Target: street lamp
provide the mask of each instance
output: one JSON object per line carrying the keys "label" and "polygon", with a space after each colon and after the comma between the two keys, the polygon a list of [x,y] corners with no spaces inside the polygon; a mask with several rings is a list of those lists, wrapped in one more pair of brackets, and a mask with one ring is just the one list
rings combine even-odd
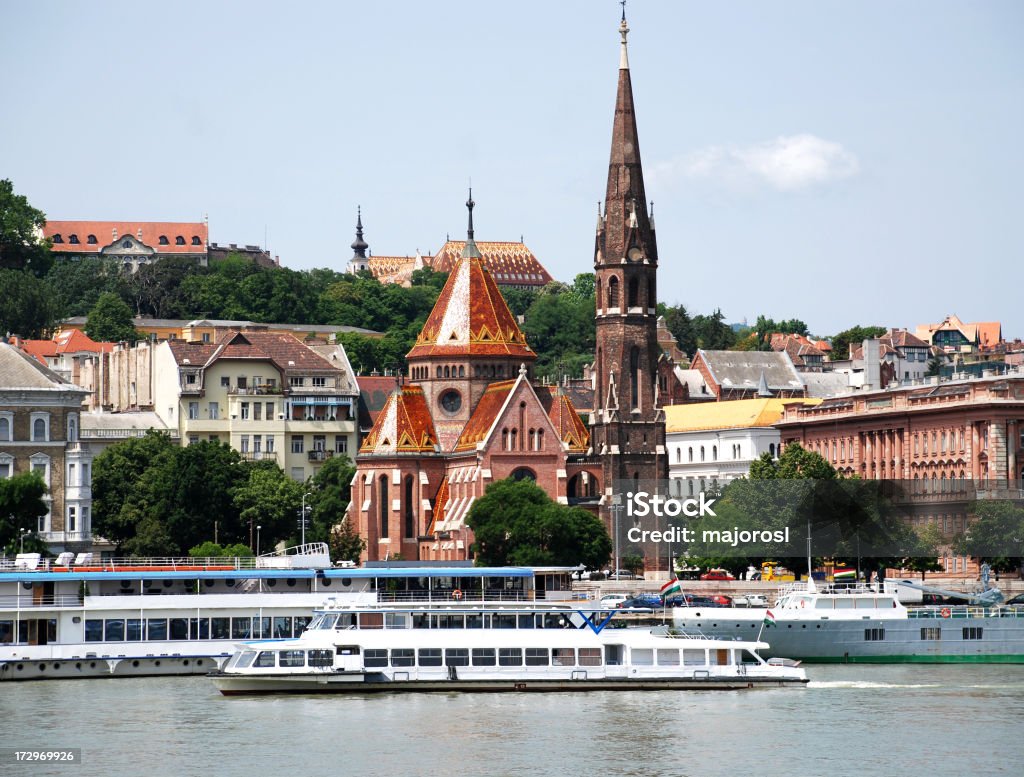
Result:
{"label": "street lamp", "polygon": [[300,520],[301,532],[301,545],[305,546],[306,515],[306,501],[307,497],[312,496],[311,492],[305,492],[302,497],[302,504]]}
{"label": "street lamp", "polygon": [[260,535],[261,525],[257,525],[256,528],[257,532],[256,537],[256,552],[257,558],[260,554]]}
{"label": "street lamp", "polygon": [[619,536],[618,524],[619,522],[619,515],[623,509],[622,505],[615,501],[610,508],[613,518],[613,533],[615,562],[614,569],[615,578],[617,581],[620,577],[620,559]]}

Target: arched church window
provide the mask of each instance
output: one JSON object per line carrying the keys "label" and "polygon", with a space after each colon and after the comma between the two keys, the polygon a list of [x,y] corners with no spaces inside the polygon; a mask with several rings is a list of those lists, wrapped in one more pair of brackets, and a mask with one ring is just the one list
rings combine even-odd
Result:
{"label": "arched church window", "polygon": [[632,408],[640,408],[639,395],[640,361],[640,349],[634,346],[630,352],[630,378],[631,398]]}
{"label": "arched church window", "polygon": [[618,277],[613,276],[609,279],[608,288],[608,308],[619,308],[619,286]]}
{"label": "arched church window", "polygon": [[628,290],[628,308],[639,307],[639,284],[637,278],[634,277],[629,279]]}

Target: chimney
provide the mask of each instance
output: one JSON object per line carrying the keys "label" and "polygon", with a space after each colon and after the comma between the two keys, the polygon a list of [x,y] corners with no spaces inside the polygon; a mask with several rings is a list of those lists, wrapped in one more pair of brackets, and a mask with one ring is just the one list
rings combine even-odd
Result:
{"label": "chimney", "polygon": [[866,339],[862,342],[864,366],[864,390],[876,390],[881,388],[880,361],[880,340],[876,338]]}

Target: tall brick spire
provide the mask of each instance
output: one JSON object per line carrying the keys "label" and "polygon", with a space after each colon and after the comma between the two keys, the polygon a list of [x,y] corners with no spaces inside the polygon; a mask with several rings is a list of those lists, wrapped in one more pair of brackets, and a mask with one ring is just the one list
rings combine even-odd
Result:
{"label": "tall brick spire", "polygon": [[595,247],[597,353],[595,362],[596,386],[592,439],[595,453],[602,457],[603,490],[602,515],[610,522],[610,498],[615,487],[646,481],[667,480],[668,470],[663,413],[658,406],[657,381],[660,350],[657,340],[656,287],[657,249],[654,230],[647,207],[627,50],[628,29],[624,14],[619,28],[621,48],[609,167],[603,217],[599,221]]}

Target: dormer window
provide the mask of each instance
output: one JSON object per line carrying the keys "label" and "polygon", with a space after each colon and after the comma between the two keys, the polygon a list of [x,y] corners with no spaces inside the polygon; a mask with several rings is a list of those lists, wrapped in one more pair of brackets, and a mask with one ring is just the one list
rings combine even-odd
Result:
{"label": "dormer window", "polygon": [[185,240],[183,236],[180,235],[176,237],[175,245],[186,245]]}
{"label": "dormer window", "polygon": [[131,240],[127,239],[121,243],[122,248],[126,249],[130,249],[132,248],[132,244]]}
{"label": "dormer window", "polygon": [[191,244],[197,246],[201,246],[202,244],[201,240],[199,236],[193,236],[192,239]]}
{"label": "dormer window", "polygon": [[98,243],[96,236],[93,234],[91,234],[87,236],[87,244],[91,244],[94,245]]}
{"label": "dormer window", "polygon": [[62,237],[59,233],[53,235],[51,239],[54,244],[60,244],[64,242]]}
{"label": "dormer window", "polygon": [[69,241],[67,241],[71,244],[79,244],[79,240],[77,234],[71,234],[69,237]]}
{"label": "dormer window", "polygon": [[160,235],[158,241],[159,245],[169,245],[169,243],[168,238],[164,235]]}

